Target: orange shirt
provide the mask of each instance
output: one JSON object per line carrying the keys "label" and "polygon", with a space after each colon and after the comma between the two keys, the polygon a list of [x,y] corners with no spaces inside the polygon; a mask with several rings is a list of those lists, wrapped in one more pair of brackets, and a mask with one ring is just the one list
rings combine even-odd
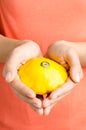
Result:
{"label": "orange shirt", "polygon": [[[8,37],[18,39],[29,39],[33,40],[39,44],[43,53],[46,53],[48,46],[56,41],[60,40],[81,41],[86,41],[86,1],[84,0],[42,0],[44,1],[36,0],[21,0],[0,0],[0,33]],[[71,94],[60,101],[56,104],[49,116],[45,116],[47,117],[37,115],[34,111],[30,109],[27,104],[20,100],[14,93],[9,86],[4,80],[2,77],[2,72],[3,66],[1,63],[0,68],[0,130],[45,130],[43,129],[50,130],[86,130],[86,79],[86,75],[77,88],[75,88]],[[84,67],[84,74],[86,73],[86,69]]]}

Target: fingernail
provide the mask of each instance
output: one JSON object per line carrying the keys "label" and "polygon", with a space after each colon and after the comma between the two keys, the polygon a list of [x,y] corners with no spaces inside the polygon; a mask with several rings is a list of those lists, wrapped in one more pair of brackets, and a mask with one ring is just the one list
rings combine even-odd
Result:
{"label": "fingernail", "polygon": [[12,76],[11,72],[8,72],[6,75],[6,80],[7,82],[11,82],[12,80]]}
{"label": "fingernail", "polygon": [[76,82],[80,82],[80,77],[77,73],[76,78]]}

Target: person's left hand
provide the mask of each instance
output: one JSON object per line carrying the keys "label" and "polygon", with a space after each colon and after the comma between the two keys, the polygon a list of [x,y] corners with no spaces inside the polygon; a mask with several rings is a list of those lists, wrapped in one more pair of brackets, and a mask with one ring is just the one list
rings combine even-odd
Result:
{"label": "person's left hand", "polygon": [[[48,97],[44,99],[43,104],[44,111],[44,115],[48,115],[55,104],[60,100],[71,92],[73,88],[75,88],[76,85],[77,87],[77,82],[78,84],[83,77],[83,74],[79,59],[79,57],[75,50],[76,49],[74,49],[71,47],[72,46],[72,42],[60,41],[58,42],[57,42],[51,45],[48,49],[47,53],[47,57],[57,62],[58,62],[66,68],[69,72],[69,76],[67,82],[64,84],[58,89],[52,92]],[[69,45],[71,44],[71,46]]]}

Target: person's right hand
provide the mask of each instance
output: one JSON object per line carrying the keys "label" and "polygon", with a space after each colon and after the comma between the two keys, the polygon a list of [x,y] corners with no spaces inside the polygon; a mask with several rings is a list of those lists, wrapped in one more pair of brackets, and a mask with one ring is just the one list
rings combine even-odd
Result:
{"label": "person's right hand", "polygon": [[30,105],[31,108],[39,114],[43,114],[42,103],[41,99],[37,98],[35,93],[34,93],[32,89],[31,89],[26,86],[21,82],[17,73],[19,66],[23,64],[29,59],[33,57],[38,57],[42,56],[42,55],[41,51],[39,47],[35,42],[31,41],[22,41],[22,44],[17,47],[12,51],[8,57],[3,70],[3,75],[6,80],[12,87],[14,91],[17,95],[17,96]]}

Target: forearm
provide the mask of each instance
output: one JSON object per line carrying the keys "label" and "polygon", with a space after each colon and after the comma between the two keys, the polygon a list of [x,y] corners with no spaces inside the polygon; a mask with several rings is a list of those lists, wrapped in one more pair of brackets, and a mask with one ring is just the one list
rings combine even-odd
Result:
{"label": "forearm", "polygon": [[5,36],[0,35],[0,62],[5,62],[8,56],[13,49],[19,45],[19,40],[16,40],[4,37]]}

